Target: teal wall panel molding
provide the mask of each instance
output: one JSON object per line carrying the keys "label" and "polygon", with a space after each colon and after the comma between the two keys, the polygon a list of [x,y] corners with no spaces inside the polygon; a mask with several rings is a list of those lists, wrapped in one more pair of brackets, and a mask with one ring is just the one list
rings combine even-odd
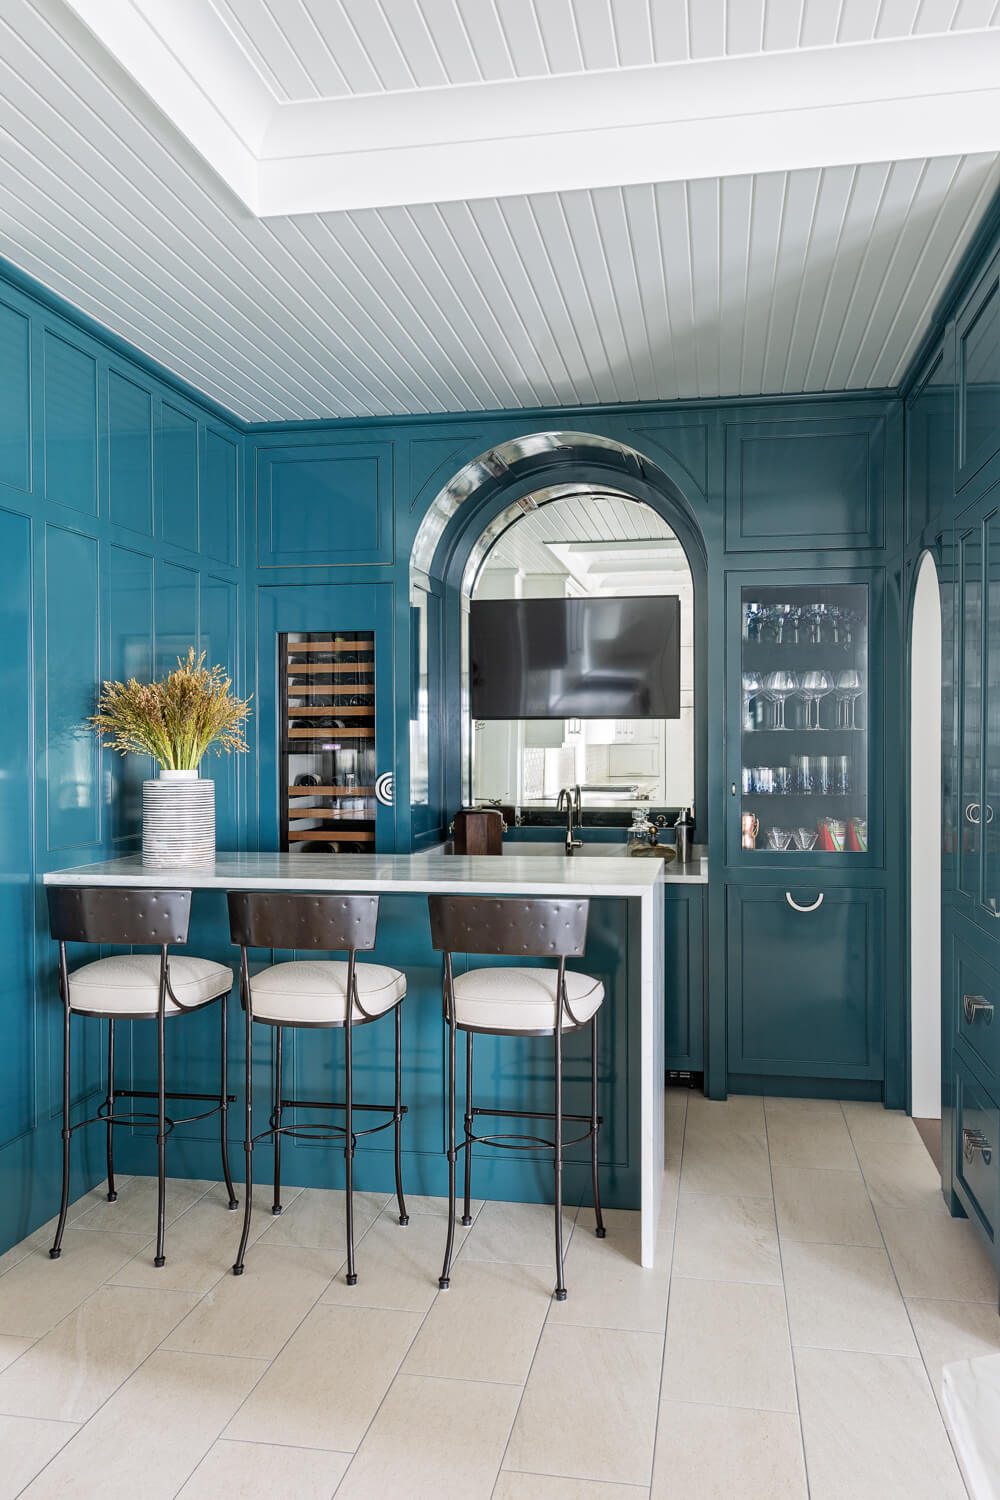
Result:
{"label": "teal wall panel molding", "polygon": [[392,445],[387,443],[321,443],[313,442],[256,447],[257,559],[258,568],[342,566],[392,563],[393,557],[393,530]]}

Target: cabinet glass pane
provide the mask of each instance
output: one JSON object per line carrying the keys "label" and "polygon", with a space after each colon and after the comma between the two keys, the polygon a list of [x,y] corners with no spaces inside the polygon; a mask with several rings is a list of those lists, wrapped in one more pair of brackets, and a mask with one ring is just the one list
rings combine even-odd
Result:
{"label": "cabinet glass pane", "polygon": [[283,701],[281,744],[281,849],[304,853],[372,853],[375,839],[375,701],[374,632],[283,633],[279,638],[279,662]]}
{"label": "cabinet glass pane", "polygon": [[741,847],[807,856],[812,852],[867,853],[868,841],[868,591],[866,585],[802,585],[794,587],[742,587],[742,756]]}
{"label": "cabinet glass pane", "polygon": [[959,873],[961,891],[977,901],[980,890],[982,741],[981,732],[982,668],[982,534],[978,525],[960,539],[960,618],[962,623],[961,698],[961,735]]}

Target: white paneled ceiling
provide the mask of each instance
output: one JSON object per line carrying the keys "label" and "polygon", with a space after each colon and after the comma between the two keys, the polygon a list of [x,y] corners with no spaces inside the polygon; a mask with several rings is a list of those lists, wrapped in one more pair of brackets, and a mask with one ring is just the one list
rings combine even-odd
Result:
{"label": "white paneled ceiling", "polygon": [[[0,10],[0,253],[248,421],[471,410],[883,387],[897,384],[926,327],[930,311],[999,184],[1000,112],[990,150],[963,151],[950,139],[925,156],[440,201],[258,218],[63,0],[6,0]],[[1000,38],[1000,5],[986,0],[727,0],[475,0],[145,0],[122,0],[115,10],[213,18],[225,45],[251,70],[261,95],[279,103],[393,94],[396,111],[424,91],[662,65],[683,69],[737,54],[933,44],[938,33],[969,33],[984,46]]]}

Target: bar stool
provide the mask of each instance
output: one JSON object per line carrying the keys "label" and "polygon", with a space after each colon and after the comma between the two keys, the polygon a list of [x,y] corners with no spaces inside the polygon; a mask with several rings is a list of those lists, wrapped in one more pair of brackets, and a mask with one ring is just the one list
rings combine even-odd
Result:
{"label": "bar stool", "polygon": [[[589,901],[540,898],[524,899],[432,895],[428,897],[433,947],[444,954],[443,1003],[448,1032],[449,1216],[444,1263],[438,1286],[449,1287],[456,1214],[456,1167],[458,1150],[465,1150],[463,1226],[471,1224],[471,1146],[488,1143],[507,1149],[552,1150],[554,1155],[556,1300],[565,1301],[562,1231],[562,1187],[564,1149],[589,1138],[597,1238],[605,1238],[599,1191],[598,1138],[602,1117],[598,1114],[597,1015],[604,998],[604,986],[595,978],[566,969],[566,958],[583,956],[589,912]],[[472,1103],[473,1041],[475,1033],[518,1036],[553,1036],[555,1041],[555,1095],[553,1112],[478,1108]],[[562,1105],[562,1037],[590,1025],[591,1034],[591,1114],[565,1114]],[[500,966],[472,970],[456,977],[452,969],[454,953],[558,958],[557,969]],[[473,1134],[475,1117],[482,1116],[554,1121],[554,1140],[523,1134]],[[456,1032],[466,1033],[466,1096],[463,1142],[456,1147]],[[588,1128],[570,1141],[563,1141],[563,1122],[586,1122]]]}
{"label": "bar stool", "polygon": [[[374,948],[379,908],[379,896],[234,891],[227,894],[232,940],[241,948],[240,993],[246,1019],[246,1189],[243,1231],[232,1273],[242,1275],[251,1219],[252,1150],[258,1141],[272,1137],[274,1154],[273,1214],[280,1214],[280,1150],[282,1134],[309,1139],[345,1139],[347,1285],[356,1285],[353,1222],[353,1161],[357,1140],[393,1125],[396,1192],[400,1226],[408,1224],[401,1174],[401,1120],[407,1109],[401,1102],[401,1003],[407,991],[403,973],[383,965],[357,962],[357,953]],[[282,1040],[284,1028],[344,1028],[345,1037],[345,1102],[282,1098]],[[392,1106],[353,1101],[353,1031],[393,1010],[395,1017],[395,1094]],[[252,1025],[256,1022],[275,1027],[274,1104],[267,1129],[254,1136],[252,1114]],[[248,948],[347,951],[348,961],[310,960],[277,963],[251,976],[248,955]],[[285,1109],[344,1110],[345,1125],[282,1124]],[[388,1112],[391,1118],[366,1130],[354,1130],[353,1111]]]}
{"label": "bar stool", "polygon": [[[113,1127],[121,1124],[156,1127],[158,1154],[158,1197],[155,1266],[164,1266],[165,1206],[165,1141],[174,1126],[220,1114],[222,1167],[232,1211],[238,1207],[228,1163],[227,1110],[236,1097],[227,1093],[227,997],[234,981],[231,968],[192,955],[169,956],[168,946],[187,943],[191,903],[191,890],[65,887],[47,887],[51,937],[59,944],[59,990],[64,1009],[63,1114],[63,1160],[61,1209],[50,1258],[59,1259],[69,1200],[71,1134],[88,1124],[103,1120],[107,1128],[107,1202],[116,1202],[113,1154]],[[165,1085],[165,1021],[200,1009],[221,997],[221,1080],[219,1094],[166,1091]],[[106,1098],[96,1115],[70,1126],[70,1022],[72,1016],[107,1018],[108,1024],[108,1081]],[[155,1020],[157,1024],[157,1090],[118,1089],[114,1087],[115,1025],[118,1020]],[[157,946],[160,954],[124,954],[99,959],[68,972],[66,943]],[[178,1120],[165,1115],[165,1100],[212,1101],[212,1109]],[[115,1113],[118,1099],[156,1099],[156,1112]]]}

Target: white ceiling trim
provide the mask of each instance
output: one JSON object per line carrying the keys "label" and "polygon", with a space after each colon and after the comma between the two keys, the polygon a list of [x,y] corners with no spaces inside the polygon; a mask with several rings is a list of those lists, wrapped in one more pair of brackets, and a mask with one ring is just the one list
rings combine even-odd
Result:
{"label": "white ceiling trim", "polygon": [[83,21],[249,209],[262,218],[583,190],[994,151],[1000,148],[1000,30],[989,28],[930,36],[920,35],[745,55],[302,100],[280,100],[213,8],[202,0],[171,0],[169,7],[144,0],[109,6],[106,0],[67,0]]}

